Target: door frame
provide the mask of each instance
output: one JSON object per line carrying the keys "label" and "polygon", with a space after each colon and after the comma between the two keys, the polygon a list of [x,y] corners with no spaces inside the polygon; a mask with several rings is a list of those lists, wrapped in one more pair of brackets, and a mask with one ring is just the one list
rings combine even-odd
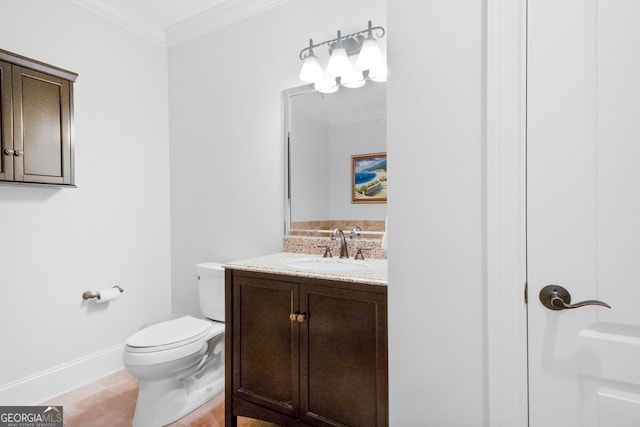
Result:
{"label": "door frame", "polygon": [[525,298],[525,287],[527,278],[526,245],[526,106],[527,0],[487,0],[486,7],[486,206],[486,293],[487,338],[488,426],[528,426],[527,309]]}

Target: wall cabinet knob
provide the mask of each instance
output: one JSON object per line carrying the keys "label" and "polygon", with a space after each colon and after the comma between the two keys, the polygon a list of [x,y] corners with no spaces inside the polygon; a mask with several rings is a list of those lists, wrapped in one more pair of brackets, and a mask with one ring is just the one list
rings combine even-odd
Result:
{"label": "wall cabinet knob", "polygon": [[5,155],[12,155],[14,154],[14,150],[10,149],[4,149],[3,152]]}
{"label": "wall cabinet knob", "polygon": [[18,157],[22,156],[24,153],[24,151],[20,150],[16,150],[14,153],[15,156]]}
{"label": "wall cabinet knob", "polygon": [[292,321],[296,321],[297,315],[295,313],[291,313],[289,316],[289,319]]}

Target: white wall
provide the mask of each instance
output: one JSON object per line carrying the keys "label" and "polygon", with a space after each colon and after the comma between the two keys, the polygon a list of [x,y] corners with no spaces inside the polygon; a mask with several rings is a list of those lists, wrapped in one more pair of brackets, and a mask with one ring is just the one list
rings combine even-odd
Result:
{"label": "white wall", "polygon": [[[281,251],[284,230],[283,193],[283,167],[282,90],[300,85],[298,75],[301,64],[298,54],[311,37],[318,41],[334,38],[338,29],[348,33],[364,29],[369,19],[376,25],[386,25],[386,1],[297,0],[287,3],[203,37],[169,49],[171,161],[171,209],[173,306],[175,312],[199,313],[194,264],[205,261],[224,261]],[[255,182],[261,183],[263,191],[246,191]]]}
{"label": "white wall", "polygon": [[[33,404],[121,368],[121,346],[126,338],[150,320],[170,313],[169,155],[168,136],[167,51],[66,0],[3,0],[0,14],[0,32],[1,48],[79,73],[75,88],[76,188],[57,189],[9,186],[0,186],[0,364],[0,403],[5,404]],[[116,283],[126,290],[120,299],[98,307],[82,302],[82,291],[111,287]]]}
{"label": "white wall", "polygon": [[[388,2],[388,58],[390,73],[388,84],[388,157],[392,170],[389,176],[388,232],[389,258],[389,331],[390,426],[487,426],[485,277],[484,266],[484,83],[484,2],[466,0],[442,1],[405,0]],[[423,185],[416,192],[415,182],[418,177]]]}

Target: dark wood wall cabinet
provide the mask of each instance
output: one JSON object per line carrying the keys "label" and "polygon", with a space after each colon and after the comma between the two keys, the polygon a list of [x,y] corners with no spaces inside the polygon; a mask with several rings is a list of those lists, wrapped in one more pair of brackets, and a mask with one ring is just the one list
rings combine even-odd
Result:
{"label": "dark wood wall cabinet", "polygon": [[77,74],[2,50],[0,52],[0,182],[52,184],[74,186],[72,133],[73,117],[73,82],[77,79]]}
{"label": "dark wood wall cabinet", "polygon": [[260,419],[284,426],[327,426],[382,427],[388,425],[387,322],[387,286],[352,283],[338,281],[227,269],[226,276],[226,426],[237,426],[237,415]]}

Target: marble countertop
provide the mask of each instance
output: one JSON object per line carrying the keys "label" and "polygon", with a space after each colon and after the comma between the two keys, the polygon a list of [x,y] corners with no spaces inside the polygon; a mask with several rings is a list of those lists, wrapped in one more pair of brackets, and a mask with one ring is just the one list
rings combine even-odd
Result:
{"label": "marble countertop", "polygon": [[[382,285],[387,286],[387,260],[383,259],[347,260],[341,260],[336,257],[332,258],[324,258],[319,255],[311,255],[307,254],[282,252],[253,258],[229,262],[225,264],[226,268],[241,270],[289,275],[303,277],[326,279],[349,282]],[[310,270],[298,268],[290,264],[299,260],[318,262],[333,262],[355,264],[367,267],[359,270],[337,271]]]}

